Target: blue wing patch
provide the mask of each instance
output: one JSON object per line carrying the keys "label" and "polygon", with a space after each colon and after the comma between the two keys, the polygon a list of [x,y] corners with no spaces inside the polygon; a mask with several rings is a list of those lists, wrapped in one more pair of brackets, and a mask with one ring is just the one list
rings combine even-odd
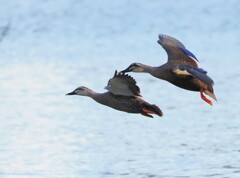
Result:
{"label": "blue wing patch", "polygon": [[185,48],[179,47],[185,54],[191,57],[199,62],[195,55],[191,52]]}

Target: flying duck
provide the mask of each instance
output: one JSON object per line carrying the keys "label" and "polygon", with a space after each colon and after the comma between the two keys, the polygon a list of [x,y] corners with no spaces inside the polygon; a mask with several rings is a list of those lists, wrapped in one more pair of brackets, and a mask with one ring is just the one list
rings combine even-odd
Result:
{"label": "flying duck", "polygon": [[212,106],[212,101],[207,98],[203,93],[204,93],[213,99],[217,101],[213,88],[214,82],[207,74],[207,71],[201,68],[200,67],[199,62],[195,55],[187,49],[185,47],[180,41],[170,36],[166,35],[160,34],[157,42],[164,48],[167,53],[168,57],[168,61],[164,64],[158,67],[153,67],[139,63],[132,63],[129,67],[122,71],[122,73],[131,72],[143,72],[148,73],[155,77],[169,82],[181,88],[192,91],[200,91],[200,95],[203,100]]}
{"label": "flying duck", "polygon": [[68,95],[76,95],[87,96],[99,103],[120,111],[123,111],[129,113],[139,113],[143,115],[152,118],[154,117],[150,114],[155,114],[159,116],[163,115],[162,111],[160,110],[158,106],[151,104],[150,104],[142,99],[141,100],[140,89],[137,85],[135,80],[130,76],[126,74],[124,74],[120,72],[115,71],[113,78],[111,78],[108,82],[107,86],[104,88],[108,90],[108,91],[104,93],[98,93],[86,87],[82,86],[69,93],[65,94]]}

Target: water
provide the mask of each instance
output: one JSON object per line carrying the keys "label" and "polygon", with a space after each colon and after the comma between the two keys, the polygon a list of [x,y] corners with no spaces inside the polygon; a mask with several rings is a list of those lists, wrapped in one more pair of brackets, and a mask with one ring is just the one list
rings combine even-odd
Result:
{"label": "water", "polygon": [[[106,177],[139,177],[144,178],[157,177],[161,178],[224,177],[236,178],[240,176],[240,118],[239,89],[240,75],[239,68],[240,26],[237,18],[240,14],[240,2],[236,0],[227,1],[211,0],[207,2],[193,1],[176,1],[172,0],[164,2],[140,0],[126,1],[66,1],[8,1],[0,0],[5,5],[0,7],[0,28],[10,23],[10,29],[0,44],[0,96],[1,100],[0,117],[0,177],[12,178],[27,177],[75,177],[82,178],[89,177],[93,178]],[[133,62],[140,62],[155,66],[164,63],[167,57],[165,52],[156,42],[159,33],[169,34],[181,40],[199,59],[203,68],[209,71],[209,75],[215,80],[215,91],[218,101],[212,108],[200,99],[199,93],[189,92],[144,74],[131,74],[138,82],[144,99],[159,106],[164,111],[164,117],[151,119],[138,115],[123,113],[98,104],[86,97],[68,97],[63,95],[79,86],[83,85],[99,92],[104,92],[104,88],[115,69],[122,70]]]}

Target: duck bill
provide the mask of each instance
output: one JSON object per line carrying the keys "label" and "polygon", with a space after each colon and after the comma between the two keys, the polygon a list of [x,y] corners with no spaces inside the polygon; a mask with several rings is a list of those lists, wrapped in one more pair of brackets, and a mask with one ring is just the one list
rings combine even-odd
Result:
{"label": "duck bill", "polygon": [[213,95],[215,94],[207,90],[205,90],[204,93],[208,95],[210,97],[216,101],[217,101],[217,99],[215,95]]}
{"label": "duck bill", "polygon": [[64,95],[76,95],[76,93],[74,91],[66,94]]}
{"label": "duck bill", "polygon": [[124,70],[121,71],[121,73],[125,73],[130,72],[132,71],[130,66]]}

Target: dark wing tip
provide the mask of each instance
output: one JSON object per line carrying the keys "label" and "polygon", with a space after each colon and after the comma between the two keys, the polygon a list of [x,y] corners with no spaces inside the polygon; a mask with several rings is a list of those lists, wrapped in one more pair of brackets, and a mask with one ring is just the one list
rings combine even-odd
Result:
{"label": "dark wing tip", "polygon": [[167,47],[168,46],[176,46],[184,48],[186,47],[177,39],[171,36],[163,34],[159,34],[158,39],[159,37],[158,43],[163,46]]}
{"label": "dark wing tip", "polygon": [[125,73],[115,71],[118,72],[114,74],[117,74],[113,76],[115,77],[122,78],[124,80],[129,83],[133,84],[137,84],[136,80],[131,76]]}

